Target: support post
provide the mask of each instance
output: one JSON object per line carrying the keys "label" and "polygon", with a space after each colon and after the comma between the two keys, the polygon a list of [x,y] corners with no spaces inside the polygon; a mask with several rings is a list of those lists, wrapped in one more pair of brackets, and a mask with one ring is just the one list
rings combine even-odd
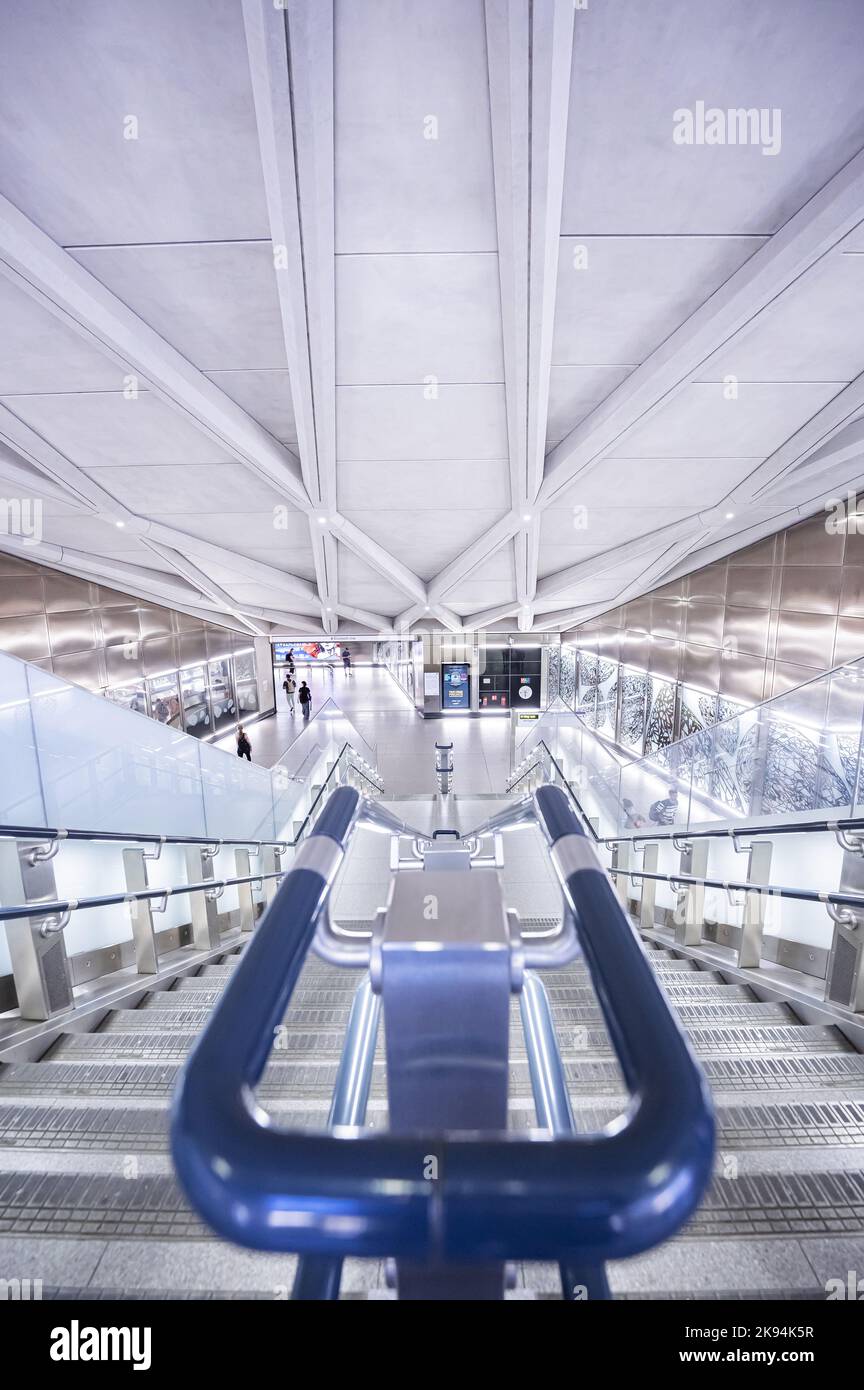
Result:
{"label": "support post", "polygon": [[[73,1002],[71,979],[62,931],[43,934],[43,928],[51,924],[48,915],[40,917],[11,919],[5,926],[20,1014],[21,1018],[44,1021],[70,1008]],[[57,889],[52,861],[60,842],[40,843],[3,839],[0,843],[0,902],[6,904],[35,903],[57,900]]]}
{"label": "support post", "polygon": [[[129,904],[137,971],[144,974],[154,974],[158,972],[158,951],[153,919],[153,909],[152,900],[132,899]],[[126,889],[131,894],[149,888],[145,850],[136,847],[123,849],[123,859]]]}
{"label": "support post", "polygon": [[[253,899],[253,883],[237,884],[237,890],[240,918],[240,930],[244,932],[251,932],[255,924],[255,905]],[[235,865],[235,876],[239,878],[247,877],[251,874],[249,849],[245,847],[236,847],[234,851]]]}
{"label": "support post", "polygon": [[[193,945],[200,950],[213,950],[219,946],[221,937],[216,903],[204,890],[189,895]],[[185,849],[187,884],[214,878],[212,854],[196,845],[188,845]]]}
{"label": "support post", "polygon": [[[859,1013],[864,1012],[864,918],[850,908],[828,907],[835,925],[832,946],[827,969],[826,1000],[845,1006]],[[864,889],[864,843],[860,843],[854,848],[845,848],[839,890],[844,892],[861,893]]]}
{"label": "support post", "polygon": [[[266,875],[280,872],[282,867],[282,855],[280,849],[274,846],[262,846],[260,853],[261,857],[262,873]],[[264,900],[264,910],[268,909],[275,897],[279,886],[279,880],[267,877],[263,880],[262,885]]]}
{"label": "support post", "polygon": [[[679,895],[675,913],[675,940],[678,945],[698,945],[701,941],[704,928],[704,909],[705,889],[703,884],[691,884],[683,887]],[[706,839],[680,842],[680,873],[703,878],[707,875],[710,841]]]}
{"label": "support post", "polygon": [[[761,963],[767,901],[766,894],[748,891],[745,896],[741,935],[737,960],[738,968],[758,968]],[[749,848],[747,879],[748,883],[767,886],[769,882],[773,848],[772,842],[767,840],[753,841]]]}
{"label": "support post", "polygon": [[[655,925],[656,880],[641,878],[640,908],[640,924],[643,929],[654,929]],[[643,852],[643,868],[646,873],[657,873],[659,847],[656,842],[645,844]]]}

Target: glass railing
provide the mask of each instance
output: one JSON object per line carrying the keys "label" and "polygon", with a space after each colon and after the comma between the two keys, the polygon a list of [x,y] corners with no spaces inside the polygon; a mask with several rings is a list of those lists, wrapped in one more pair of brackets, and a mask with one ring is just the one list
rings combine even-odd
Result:
{"label": "glass railing", "polygon": [[523,765],[534,747],[544,742],[559,761],[589,815],[597,817],[601,836],[664,826],[683,830],[711,824],[758,824],[812,819],[814,813],[831,813],[841,818],[859,815],[863,810],[861,753],[864,728],[864,661],[862,657],[754,707],[636,759],[602,739],[576,714],[560,703],[550,706],[517,750],[515,772]]}
{"label": "glass railing", "polygon": [[376,755],[333,700],[327,700],[273,769],[250,764],[233,754],[119,706],[9,655],[0,654],[0,750],[3,770],[0,785],[0,822],[10,825],[43,826],[220,838],[289,839],[292,823],[307,813],[311,786],[323,781],[331,762],[346,742],[356,749],[359,758],[374,767]]}

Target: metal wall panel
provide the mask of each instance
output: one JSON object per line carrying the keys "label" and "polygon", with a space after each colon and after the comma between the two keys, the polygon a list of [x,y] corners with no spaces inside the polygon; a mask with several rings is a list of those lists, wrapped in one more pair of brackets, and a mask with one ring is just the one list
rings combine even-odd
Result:
{"label": "metal wall panel", "polygon": [[106,646],[103,650],[106,664],[107,685],[112,686],[122,686],[144,678],[143,655],[143,644],[137,641],[126,644]]}
{"label": "metal wall panel", "polygon": [[34,661],[50,655],[47,621],[43,614],[34,614],[29,616],[0,618],[0,649],[24,661]]}
{"label": "metal wall panel", "polygon": [[776,660],[825,670],[830,668],[835,644],[836,622],[835,613],[814,613],[795,611],[780,611],[776,644]]}
{"label": "metal wall panel", "polygon": [[98,692],[106,683],[106,675],[104,654],[101,648],[89,651],[52,657],[52,668],[55,675],[72,683]]}
{"label": "metal wall panel", "polygon": [[199,631],[181,633],[178,639],[178,661],[180,666],[203,663],[207,658],[205,634],[203,628]]}
{"label": "metal wall panel", "polygon": [[155,675],[168,670],[175,670],[178,666],[177,642],[175,638],[170,636],[150,639],[142,644],[143,650],[143,666],[144,674],[148,676]]}
{"label": "metal wall panel", "polygon": [[107,645],[138,642],[141,635],[138,608],[131,605],[125,607],[113,606],[104,608],[100,613],[101,627],[103,642]]}
{"label": "metal wall panel", "polygon": [[62,612],[49,614],[47,619],[52,657],[64,656],[73,653],[90,652],[97,644],[97,634],[93,611],[88,608],[76,611]]}
{"label": "metal wall panel", "polygon": [[0,579],[0,617],[12,617],[42,613],[44,605],[42,581],[40,577],[27,577],[19,575],[2,575]]}
{"label": "metal wall panel", "polygon": [[45,597],[45,609],[48,614],[80,610],[84,608],[95,608],[98,604],[98,586],[67,575],[45,573],[43,580]]}
{"label": "metal wall panel", "polygon": [[141,605],[138,611],[142,639],[170,636],[174,631],[171,612],[161,607]]}

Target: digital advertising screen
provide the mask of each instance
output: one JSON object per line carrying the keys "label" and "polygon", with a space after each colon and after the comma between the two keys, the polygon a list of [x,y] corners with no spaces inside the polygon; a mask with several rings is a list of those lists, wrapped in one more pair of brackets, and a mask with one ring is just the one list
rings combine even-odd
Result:
{"label": "digital advertising screen", "polygon": [[470,710],[470,668],[468,663],[443,663],[442,668],[442,709],[447,710]]}
{"label": "digital advertising screen", "polygon": [[323,642],[273,642],[273,660],[276,665],[285,664],[290,653],[295,663],[306,664],[312,662],[335,662],[341,659],[341,649],[339,643]]}

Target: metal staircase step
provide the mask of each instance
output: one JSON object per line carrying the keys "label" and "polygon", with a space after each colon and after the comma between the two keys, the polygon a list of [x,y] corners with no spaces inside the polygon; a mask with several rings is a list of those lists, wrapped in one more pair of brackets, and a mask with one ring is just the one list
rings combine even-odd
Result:
{"label": "metal staircase step", "polygon": [[[169,1112],[167,1107],[133,1108],[42,1105],[21,1103],[13,1105],[0,1103],[0,1148],[49,1149],[53,1151],[117,1151],[131,1154],[168,1152]],[[322,1099],[322,1109],[279,1109],[277,1113],[280,1127],[325,1129],[328,1102]]]}
{"label": "metal staircase step", "polygon": [[[692,981],[689,976],[685,984],[667,979],[659,981],[666,996],[671,1002],[694,1003],[746,1001],[757,1003],[750,990],[745,986]],[[552,1004],[585,1004],[597,998],[590,984],[547,984],[547,990]]]}
{"label": "metal staircase step", "polygon": [[[0,1174],[0,1235],[29,1235],[83,1238],[188,1241],[216,1240],[214,1234],[190,1211],[173,1178],[157,1175],[129,1178],[106,1175],[43,1174],[17,1171]],[[864,1170],[813,1173],[744,1175],[731,1179],[714,1178],[701,1206],[677,1240],[781,1236],[864,1236]]]}
{"label": "metal staircase step", "polygon": [[[765,1149],[774,1152],[779,1165],[785,1149],[826,1147],[837,1148],[864,1148],[864,1100],[857,1102],[844,1101],[778,1104],[724,1104],[717,1107],[718,1143],[724,1155],[746,1150]],[[602,1103],[578,1108],[576,1117],[579,1133],[598,1132],[621,1114],[621,1103]],[[523,1129],[535,1127],[536,1122],[532,1106],[515,1112],[513,1127]]]}

